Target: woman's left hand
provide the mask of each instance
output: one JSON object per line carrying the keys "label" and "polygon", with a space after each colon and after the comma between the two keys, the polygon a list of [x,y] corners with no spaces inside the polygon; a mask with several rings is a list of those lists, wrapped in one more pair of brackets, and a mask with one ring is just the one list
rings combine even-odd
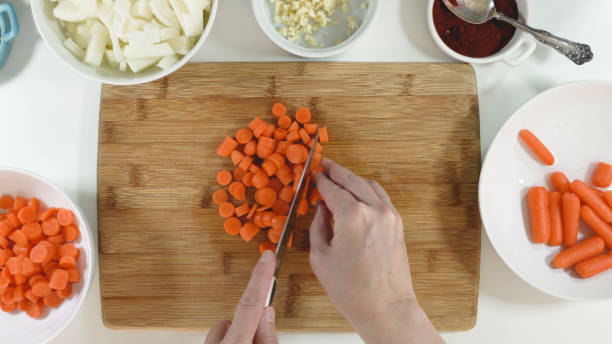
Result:
{"label": "woman's left hand", "polygon": [[278,344],[275,328],[275,312],[273,308],[264,306],[274,273],[276,261],[275,254],[271,251],[267,250],[262,255],[256,266],[254,268],[248,285],[239,302],[232,322],[225,320],[221,320],[214,325],[209,332],[204,344]]}

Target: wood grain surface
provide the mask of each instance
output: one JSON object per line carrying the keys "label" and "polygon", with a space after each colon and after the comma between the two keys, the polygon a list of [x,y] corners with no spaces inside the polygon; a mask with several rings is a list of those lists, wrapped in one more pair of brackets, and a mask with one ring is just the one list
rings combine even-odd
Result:
{"label": "wood grain surface", "polygon": [[[477,186],[480,164],[478,104],[473,69],[467,64],[356,63],[193,63],[163,79],[144,85],[123,87],[103,85],[100,118],[98,196],[100,275],[103,321],[112,328],[149,328],[206,329],[219,319],[230,319],[259,254],[257,246],[266,233],[259,233],[254,242],[247,243],[226,234],[211,195],[218,188],[214,179],[218,170],[232,166],[228,159],[220,159],[214,152],[224,135],[232,135],[256,115],[272,122],[271,105],[278,100],[286,103],[291,111],[303,106],[311,107],[314,120],[329,127],[330,142],[323,153],[365,177],[377,180],[386,188],[404,220],[406,241],[416,293],[423,308],[440,331],[467,330],[475,324],[477,308],[481,233],[477,203]],[[351,331],[351,327],[334,308],[308,265],[308,218],[299,224],[294,246],[285,257],[275,304],[279,331]]]}

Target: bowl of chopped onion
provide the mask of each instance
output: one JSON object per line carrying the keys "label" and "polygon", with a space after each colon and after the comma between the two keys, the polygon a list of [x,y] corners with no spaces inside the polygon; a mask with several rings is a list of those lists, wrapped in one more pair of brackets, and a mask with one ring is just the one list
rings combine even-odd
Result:
{"label": "bowl of chopped onion", "polygon": [[31,4],[34,19],[40,35],[54,54],[76,71],[89,78],[104,83],[119,85],[129,85],[145,83],[161,78],[172,73],[188,62],[204,43],[210,32],[215,19],[219,0],[32,0]]}
{"label": "bowl of chopped onion", "polygon": [[308,58],[325,58],[343,53],[356,43],[373,24],[380,11],[381,0],[252,0],[252,7],[259,26],[270,39],[281,48],[295,55]]}

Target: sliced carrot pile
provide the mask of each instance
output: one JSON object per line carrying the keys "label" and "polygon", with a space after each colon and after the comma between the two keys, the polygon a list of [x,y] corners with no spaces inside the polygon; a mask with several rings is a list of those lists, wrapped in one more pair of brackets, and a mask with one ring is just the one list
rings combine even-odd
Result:
{"label": "sliced carrot pile", "polygon": [[31,317],[37,319],[43,316],[46,307],[56,308],[72,295],[72,283],[80,283],[81,277],[77,264],[81,251],[73,242],[80,236],[74,213],[69,209],[53,208],[42,209],[39,199],[34,198],[28,199],[5,195],[0,198],[0,209],[4,209],[7,213],[0,213],[0,308],[6,312],[24,311]]}
{"label": "sliced carrot pile", "polygon": [[[239,235],[247,242],[253,240],[262,229],[267,232],[260,242],[260,252],[270,249],[274,250],[280,238],[299,179],[313,144],[313,138],[319,130],[319,142],[315,147],[309,178],[322,170],[319,164],[322,158],[323,144],[329,141],[327,128],[313,122],[312,113],[308,108],[301,108],[296,111],[293,120],[288,114],[288,110],[285,104],[275,103],[271,111],[277,124],[271,124],[258,117],[249,122],[246,128],[237,129],[234,137],[226,136],[217,149],[218,156],[230,158],[234,169],[220,171],[217,175],[217,182],[223,187],[227,186],[231,200],[226,190],[220,189],[213,193],[213,201],[219,205],[219,213],[224,219],[224,230],[231,235]],[[313,183],[307,182],[303,196],[299,204],[298,215],[302,216],[308,213],[309,205],[314,206],[321,197]],[[232,201],[240,201],[240,205],[235,205]],[[69,259],[65,259],[65,265],[70,263]],[[4,203],[0,198],[0,206]]]}
{"label": "sliced carrot pile", "polygon": [[[603,162],[599,162],[591,178],[593,186],[577,179],[570,182],[564,173],[558,171],[550,174],[550,180],[555,190],[548,192],[545,187],[537,186],[530,188],[527,194],[532,242],[565,247],[553,260],[554,267],[565,268],[574,267],[579,276],[583,278],[589,278],[608,270],[612,269],[612,190],[602,190],[597,188],[608,188],[612,183],[612,166]],[[553,155],[532,133],[527,130],[522,130],[520,135],[542,161],[550,165],[554,163]],[[578,243],[580,219],[596,234],[588,238],[583,239]]]}

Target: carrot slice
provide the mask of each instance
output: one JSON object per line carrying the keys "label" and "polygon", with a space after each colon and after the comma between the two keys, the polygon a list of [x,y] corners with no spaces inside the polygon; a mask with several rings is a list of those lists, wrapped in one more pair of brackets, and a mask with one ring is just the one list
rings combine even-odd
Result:
{"label": "carrot slice", "polygon": [[593,175],[592,179],[592,183],[596,186],[603,188],[609,187],[612,183],[612,165],[607,164],[603,162],[600,162],[597,167]]}
{"label": "carrot slice", "polygon": [[226,186],[230,184],[232,180],[232,175],[229,171],[225,170],[221,170],[223,171],[218,172],[217,177],[216,176],[217,182],[221,185]]}
{"label": "carrot slice", "polygon": [[317,201],[323,200],[322,199],[322,197],[319,192],[317,188],[313,188],[313,189],[310,196],[310,203],[312,206],[316,206]]}
{"label": "carrot slice", "polygon": [[253,135],[252,131],[248,128],[242,128],[237,131],[235,135],[236,137],[236,141],[241,144],[245,144],[249,142],[253,137]]}
{"label": "carrot slice", "polygon": [[78,259],[80,252],[78,248],[73,244],[71,243],[67,243],[63,245],[59,248],[59,253],[61,257],[71,257],[75,259]]}
{"label": "carrot slice", "polygon": [[60,209],[57,214],[57,218],[58,222],[61,226],[66,226],[70,225],[74,223],[74,215],[72,211],[68,209]]}
{"label": "carrot slice", "polygon": [[262,168],[267,175],[271,177],[272,176],[275,174],[278,168],[276,166],[272,161],[267,160],[262,163]]}
{"label": "carrot slice", "polygon": [[28,239],[28,240],[33,241],[38,240],[42,238],[42,228],[40,224],[36,222],[37,223],[34,223],[23,225],[22,229],[23,231],[26,235]]}
{"label": "carrot slice", "polygon": [[532,187],[528,192],[528,197],[527,195],[531,220],[531,224],[532,236],[535,243],[547,243],[550,238],[550,234],[551,230],[550,226],[549,201],[546,189],[543,187]]}
{"label": "carrot slice", "polygon": [[598,235],[602,238],[608,248],[612,250],[612,227],[599,217],[595,211],[587,205],[583,205],[580,211],[580,215],[583,221]]}
{"label": "carrot slice", "polygon": [[247,216],[247,219],[252,219],[255,214],[256,211],[258,207],[257,203],[255,203],[254,205],[253,203],[253,207],[250,210]]}
{"label": "carrot slice", "polygon": [[573,246],[562,251],[554,257],[553,261],[554,267],[562,269],[572,266],[581,261],[598,255],[604,250],[605,246],[604,242],[601,238],[596,236],[587,239]]}
{"label": "carrot slice", "polygon": [[224,223],[224,228],[226,232],[230,235],[237,235],[240,231],[242,224],[240,220],[238,218],[234,217],[229,217],[231,218],[226,219]]}
{"label": "carrot slice", "polygon": [[236,215],[239,217],[246,215],[250,212],[250,207],[248,203],[246,203],[236,208],[235,211]]}
{"label": "carrot slice", "polygon": [[44,305],[41,299],[36,303],[31,303],[27,309],[26,311],[27,315],[34,319],[38,319],[38,318],[42,317],[44,310]]}
{"label": "carrot slice", "polygon": [[276,129],[274,125],[268,125],[268,126],[262,135],[264,137],[269,137],[269,138],[273,137]]}
{"label": "carrot slice", "polygon": [[[315,152],[317,152],[321,153],[323,149],[323,146],[319,143],[318,142],[315,148]],[[312,150],[312,148],[314,141],[315,140],[311,140],[308,144],[308,145]]]}
{"label": "carrot slice", "polygon": [[252,165],[253,163],[253,158],[249,156],[245,156],[242,160],[238,166],[238,168],[245,172],[246,173]]}
{"label": "carrot slice", "polygon": [[259,138],[263,136],[264,132],[268,129],[268,124],[265,122],[261,122],[253,131],[254,136],[259,139]]}
{"label": "carrot slice", "polygon": [[541,161],[547,165],[554,165],[555,159],[553,155],[543,143],[530,131],[526,129],[522,129],[519,133],[519,135],[532,151],[534,153],[539,157]]}
{"label": "carrot slice", "polygon": [[50,261],[53,257],[52,253],[48,246],[39,244],[33,247],[30,252],[29,256],[31,260],[35,263],[39,263],[44,264]]}
{"label": "carrot slice", "polygon": [[262,213],[262,222],[265,226],[269,227],[272,226],[272,220],[275,216],[275,214],[271,212],[267,211],[263,212]]}
{"label": "carrot slice", "polygon": [[288,130],[290,133],[293,132],[297,132],[300,128],[300,127],[299,123],[294,121],[295,122],[292,122]]}
{"label": "carrot slice", "polygon": [[15,213],[11,212],[11,213],[6,214],[6,218],[12,225],[14,229],[17,228],[21,227],[21,223],[18,218],[18,217]]}
{"label": "carrot slice", "polygon": [[242,201],[246,200],[246,190],[244,185],[240,182],[236,181],[236,182],[231,183],[229,187],[229,191],[232,196],[238,200]]}
{"label": "carrot slice", "polygon": [[235,210],[235,206],[232,203],[228,202],[224,202],[226,203],[221,204],[219,208],[219,213],[222,217],[227,218],[228,218],[234,215]]}
{"label": "carrot slice", "polygon": [[42,223],[42,229],[44,234],[48,236],[53,236],[59,233],[61,228],[57,219],[55,218],[50,218]]}
{"label": "carrot slice", "polygon": [[74,257],[66,256],[64,256],[60,258],[59,262],[59,266],[63,269],[77,268],[76,267],[76,261]]}
{"label": "carrot slice", "polygon": [[551,229],[550,236],[549,244],[552,246],[558,246],[562,243],[563,239],[562,211],[561,199],[562,197],[561,193],[557,192],[548,192],[549,202],[549,209]]}
{"label": "carrot slice", "polygon": [[25,293],[25,298],[31,302],[38,302],[39,298],[32,293],[32,289],[28,289]]}
{"label": "carrot slice", "polygon": [[12,209],[14,202],[14,198],[8,195],[4,195],[0,197],[0,208],[3,209],[7,210]]}
{"label": "carrot slice", "polygon": [[256,117],[249,123],[248,128],[252,129],[250,130],[255,130],[260,124],[264,122],[264,121],[259,118],[260,117]]}
{"label": "carrot slice", "polygon": [[54,308],[59,307],[63,301],[56,293],[52,293],[43,298],[43,302],[46,306]]}
{"label": "carrot slice", "polygon": [[34,223],[37,219],[37,214],[35,209],[26,206],[26,207],[21,208],[18,213],[18,217],[19,221],[23,224],[29,224]]}
{"label": "carrot slice", "polygon": [[272,112],[274,116],[279,117],[284,116],[287,112],[287,107],[282,103],[275,103],[272,108]]}
{"label": "carrot slice", "polygon": [[213,194],[213,202],[219,205],[228,201],[228,196],[227,191],[219,189],[221,190],[216,190]]}
{"label": "carrot slice", "polygon": [[260,228],[251,222],[248,222],[244,224],[240,230],[240,234],[241,238],[247,242],[249,242],[260,230]]}
{"label": "carrot slice", "polygon": [[287,148],[291,143],[288,141],[281,141],[277,143],[276,151],[275,152],[280,154],[285,156]]}
{"label": "carrot slice", "polygon": [[290,128],[292,122],[290,117],[285,115],[279,118],[277,123],[279,127],[286,130]]}
{"label": "carrot slice", "polygon": [[272,188],[276,193],[279,193],[283,187],[283,185],[278,178],[270,178],[270,181],[268,187]]}
{"label": "carrot slice", "polygon": [[315,135],[318,129],[318,124],[314,123],[306,123],[305,125],[304,123],[304,128],[307,133],[311,135]]}
{"label": "carrot slice", "polygon": [[307,108],[301,108],[297,110],[295,115],[296,121],[302,124],[306,124],[306,123],[310,122],[311,118],[311,113],[309,109]]}
{"label": "carrot slice", "polygon": [[607,191],[605,194],[605,198],[609,206],[612,208],[612,191]]}
{"label": "carrot slice", "polygon": [[308,144],[311,140],[310,136],[306,131],[306,130],[302,128],[298,132],[302,141],[304,144]]}
{"label": "carrot slice", "polygon": [[276,175],[283,185],[287,185],[291,183],[293,181],[294,177],[293,173],[290,168],[286,165],[284,165],[277,171]]}
{"label": "carrot slice", "polygon": [[276,202],[277,196],[276,192],[271,188],[267,187],[266,188],[262,188],[257,191],[255,195],[256,202],[263,206],[272,206]]}
{"label": "carrot slice", "polygon": [[246,144],[245,145],[243,151],[245,155],[250,156],[252,156],[256,154],[257,145],[255,141],[250,141]]}
{"label": "carrot slice", "polygon": [[69,225],[62,228],[62,237],[63,235],[65,241],[73,241],[77,240],[80,234],[79,228],[76,225],[72,224],[74,225]]}
{"label": "carrot slice", "polygon": [[234,166],[238,166],[240,162],[244,159],[245,155],[241,152],[239,150],[235,150],[231,153],[230,157],[232,162]]}
{"label": "carrot slice", "polygon": [[76,269],[70,269],[68,270],[69,282],[74,283],[79,283],[81,280],[80,274],[80,270]]}
{"label": "carrot slice", "polygon": [[272,138],[268,137],[261,137],[257,145],[257,156],[262,159],[264,159],[271,155],[271,154],[275,152],[276,148],[276,142],[277,141]]}
{"label": "carrot slice", "polygon": [[260,189],[265,188],[269,183],[269,178],[266,174],[266,173],[260,170],[255,173],[252,179],[252,185],[258,189]]}
{"label": "carrot slice", "polygon": [[232,151],[236,149],[238,146],[238,142],[237,142],[232,138],[228,136],[226,136],[223,140],[219,146],[217,150],[217,154],[222,157],[228,157],[230,156]]}
{"label": "carrot slice", "polygon": [[279,193],[278,198],[286,202],[291,202],[295,194],[292,187],[288,185],[285,185],[281,190]]}
{"label": "carrot slice", "polygon": [[283,215],[273,215],[271,219],[271,227],[277,228],[281,228],[282,229],[285,225],[287,220],[287,216]]}
{"label": "carrot slice", "polygon": [[49,287],[53,289],[60,290],[65,288],[68,283],[68,278],[69,276],[67,271],[63,269],[56,269],[52,274],[49,280]]}
{"label": "carrot slice", "polygon": [[[9,241],[4,237],[1,234],[0,237],[0,248],[7,249],[9,245]],[[2,265],[1,263],[0,266]]]}
{"label": "carrot slice", "polygon": [[550,179],[556,190],[562,193],[566,193],[569,192],[569,185],[570,183],[568,179],[563,172],[555,172],[551,174]]}
{"label": "carrot slice", "polygon": [[565,246],[570,247],[576,243],[577,239],[580,217],[580,199],[575,194],[571,193],[564,193],[562,197],[562,207],[563,215],[562,219],[563,229],[563,239]]}
{"label": "carrot slice", "polygon": [[281,228],[275,227],[273,227],[269,229],[267,235],[269,241],[276,244],[280,241],[280,238],[282,234],[282,226]]}
{"label": "carrot slice", "polygon": [[7,249],[0,249],[0,267],[4,266],[7,260],[13,256],[11,250]]}
{"label": "carrot slice", "polygon": [[28,239],[27,235],[21,230],[16,230],[7,238],[11,240],[17,245],[21,246],[25,246],[27,245],[29,240]]}
{"label": "carrot slice", "polygon": [[56,290],[56,292],[57,296],[61,299],[65,299],[69,298],[72,293],[72,286],[69,282],[66,287],[66,288],[60,290]]}
{"label": "carrot slice", "polygon": [[593,189],[580,180],[574,180],[570,185],[570,190],[578,196],[582,201],[588,205],[602,218],[608,223],[612,222],[612,210],[597,194]]}
{"label": "carrot slice", "polygon": [[308,150],[303,145],[299,144],[293,144],[287,148],[287,159],[293,164],[301,164],[305,162],[307,160],[308,156]]}
{"label": "carrot slice", "polygon": [[286,137],[288,133],[286,129],[281,128],[277,128],[275,131],[273,136],[275,140],[284,140]]}
{"label": "carrot slice", "polygon": [[287,215],[290,209],[290,204],[286,201],[279,199],[277,199],[272,208],[274,212],[275,213],[281,215]]}
{"label": "carrot slice", "polygon": [[275,166],[277,169],[280,168],[285,165],[285,158],[280,153],[274,152],[276,153],[271,154],[267,159],[272,162],[273,162]]}
{"label": "carrot slice", "polygon": [[254,173],[252,172],[248,172],[243,176],[242,180],[242,184],[243,183],[245,187],[251,187],[252,185],[252,179],[254,175]]}
{"label": "carrot slice", "polygon": [[299,203],[297,211],[297,215],[303,216],[307,214],[308,210],[308,201],[304,198],[302,198]]}
{"label": "carrot slice", "polygon": [[612,269],[612,254],[608,253],[595,257],[585,260],[576,264],[575,269],[578,274],[584,279],[592,277],[607,270]]}
{"label": "carrot slice", "polygon": [[24,198],[20,196],[15,197],[15,198],[12,210],[15,212],[17,212],[23,208],[27,206],[27,200]]}
{"label": "carrot slice", "polygon": [[276,244],[273,243],[267,240],[260,243],[259,248],[260,253],[262,254],[267,250],[274,251],[272,252],[276,251]]}
{"label": "carrot slice", "polygon": [[300,140],[300,136],[298,131],[296,130],[297,131],[289,132],[287,135],[285,139],[287,141],[290,143],[294,143],[299,141]]}
{"label": "carrot slice", "polygon": [[39,215],[39,220],[41,221],[45,221],[55,215],[55,214],[57,210],[56,208],[50,207]]}
{"label": "carrot slice", "polygon": [[30,207],[36,211],[34,212],[38,212],[40,209],[40,201],[36,198],[29,198],[27,202],[27,207]]}
{"label": "carrot slice", "polygon": [[38,282],[32,286],[32,293],[36,296],[40,298],[44,297],[50,294],[51,292],[51,288],[49,287],[49,283],[45,281],[40,281]]}
{"label": "carrot slice", "polygon": [[319,136],[319,141],[323,144],[327,143],[329,140],[327,127],[323,127],[320,129]]}

